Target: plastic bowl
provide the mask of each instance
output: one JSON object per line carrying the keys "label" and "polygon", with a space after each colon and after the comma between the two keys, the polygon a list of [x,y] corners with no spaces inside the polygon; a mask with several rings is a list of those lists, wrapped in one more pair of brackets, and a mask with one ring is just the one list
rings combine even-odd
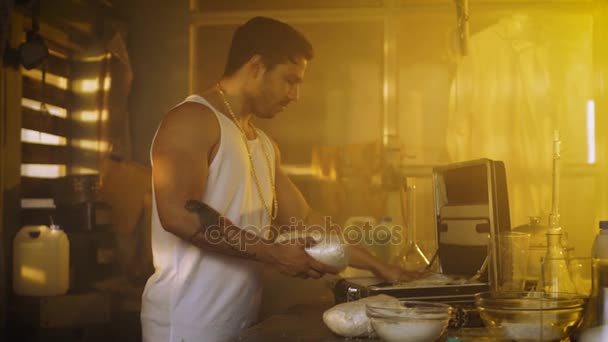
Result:
{"label": "plastic bowl", "polygon": [[366,313],[376,334],[383,340],[389,342],[428,342],[438,340],[446,329],[451,317],[452,308],[446,304],[417,301],[401,301],[398,307],[392,307],[375,304],[366,304]]}
{"label": "plastic bowl", "polygon": [[578,325],[582,317],[586,299],[578,295],[568,294],[551,295],[538,292],[497,293],[484,292],[475,295],[475,302],[482,320],[486,326],[495,337],[502,339],[521,341],[550,341],[561,340],[569,336],[570,332]]}

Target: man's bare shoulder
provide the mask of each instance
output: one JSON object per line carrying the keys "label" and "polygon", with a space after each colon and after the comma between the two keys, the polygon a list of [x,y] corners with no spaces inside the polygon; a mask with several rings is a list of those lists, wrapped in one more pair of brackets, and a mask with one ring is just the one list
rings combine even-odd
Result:
{"label": "man's bare shoulder", "polygon": [[161,122],[154,144],[154,150],[169,148],[176,148],[179,146],[206,150],[204,146],[211,146],[219,140],[220,134],[220,129],[219,124],[215,115],[210,108],[199,103],[191,102],[186,102],[172,109],[166,113]]}
{"label": "man's bare shoulder", "polygon": [[167,112],[163,119],[163,125],[168,125],[181,127],[183,129],[188,130],[192,129],[197,131],[200,133],[207,133],[207,134],[215,132],[219,133],[219,124],[216,117],[211,108],[202,104],[194,102],[186,102],[179,105]]}

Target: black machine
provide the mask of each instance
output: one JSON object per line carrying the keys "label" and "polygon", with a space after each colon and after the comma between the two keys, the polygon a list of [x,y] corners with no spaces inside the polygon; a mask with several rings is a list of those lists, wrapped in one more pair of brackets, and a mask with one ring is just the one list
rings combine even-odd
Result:
{"label": "black machine", "polygon": [[[451,275],[472,276],[489,266],[489,277],[495,277],[496,264],[497,256],[488,256],[488,238],[492,239],[494,244],[498,244],[498,233],[510,230],[510,217],[505,169],[503,162],[486,159],[476,160],[439,167],[433,169],[433,180],[435,205],[437,241],[438,248],[437,252],[442,273]],[[485,277],[486,282],[496,284],[496,279]]]}

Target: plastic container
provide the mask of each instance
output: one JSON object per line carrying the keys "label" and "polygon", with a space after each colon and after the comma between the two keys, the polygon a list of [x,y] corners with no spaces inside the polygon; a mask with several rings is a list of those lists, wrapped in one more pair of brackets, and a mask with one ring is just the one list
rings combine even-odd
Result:
{"label": "plastic container", "polygon": [[592,253],[593,263],[592,290],[592,299],[590,303],[590,312],[593,316],[594,323],[598,325],[604,325],[608,324],[608,221],[600,221],[599,226],[600,230],[595,239],[593,245]]}
{"label": "plastic container", "polygon": [[62,295],[66,293],[69,287],[69,241],[67,235],[56,226],[49,227],[41,225],[39,226],[24,226],[17,234],[13,241],[13,287],[16,294],[31,296],[47,296]]}

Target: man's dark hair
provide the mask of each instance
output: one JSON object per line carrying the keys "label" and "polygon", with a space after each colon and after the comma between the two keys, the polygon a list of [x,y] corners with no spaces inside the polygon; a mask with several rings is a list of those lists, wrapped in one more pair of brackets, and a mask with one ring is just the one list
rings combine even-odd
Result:
{"label": "man's dark hair", "polygon": [[233,36],[224,73],[224,76],[229,76],[233,74],[253,56],[257,54],[261,56],[264,63],[269,70],[278,64],[284,63],[289,61],[296,62],[298,58],[304,57],[307,61],[313,58],[313,49],[311,43],[299,32],[289,25],[280,21],[274,19],[263,17],[256,17],[251,19],[237,29]]}

